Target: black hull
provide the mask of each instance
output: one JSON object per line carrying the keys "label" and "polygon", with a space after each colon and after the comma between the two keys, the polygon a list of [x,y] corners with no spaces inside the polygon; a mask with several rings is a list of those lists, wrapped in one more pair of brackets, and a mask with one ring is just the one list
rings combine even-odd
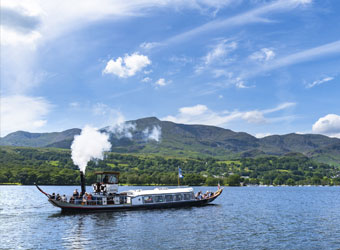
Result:
{"label": "black hull", "polygon": [[61,208],[63,213],[79,213],[83,212],[87,213],[90,212],[111,211],[128,211],[139,210],[160,209],[177,208],[196,207],[208,205],[212,200],[202,200],[183,202],[170,203],[158,204],[143,205],[137,206],[105,207],[106,206],[90,207],[83,206],[75,207],[67,207],[57,206]]}

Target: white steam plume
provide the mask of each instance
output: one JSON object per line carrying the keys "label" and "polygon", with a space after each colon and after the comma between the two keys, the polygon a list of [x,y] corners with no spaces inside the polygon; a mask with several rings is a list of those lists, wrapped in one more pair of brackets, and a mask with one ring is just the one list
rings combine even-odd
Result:
{"label": "white steam plume", "polygon": [[143,132],[143,133],[146,138],[146,140],[154,140],[158,142],[160,141],[161,135],[161,127],[157,126],[154,126],[151,130],[151,132],[149,128],[146,128]]}
{"label": "white steam plume", "polygon": [[105,133],[100,133],[97,129],[90,126],[85,126],[82,131],[80,135],[76,135],[71,146],[73,163],[78,166],[81,171],[85,174],[87,164],[90,160],[99,159],[103,159],[105,151],[109,151],[111,148],[111,144],[109,141],[109,135]]}
{"label": "white steam plume", "polygon": [[111,132],[119,139],[120,139],[124,137],[131,139],[133,138],[132,132],[136,130],[136,124],[123,122],[124,123],[119,123],[114,125],[107,128],[106,127],[106,131]]}

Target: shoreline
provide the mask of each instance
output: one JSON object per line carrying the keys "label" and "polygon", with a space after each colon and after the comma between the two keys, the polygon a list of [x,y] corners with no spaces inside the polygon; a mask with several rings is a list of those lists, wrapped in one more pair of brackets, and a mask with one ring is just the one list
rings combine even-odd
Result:
{"label": "shoreline", "polygon": [[[340,185],[248,185],[244,186],[222,186],[220,187],[229,188],[235,188],[260,187],[258,188],[267,187],[340,187]],[[151,184],[147,185],[127,184],[121,184],[118,186],[128,186],[151,187],[155,186],[156,187],[165,187],[163,186],[170,187],[179,187],[178,185],[167,185]],[[33,184],[27,184],[29,185],[18,183],[0,183],[0,186],[36,186]],[[72,185],[52,184],[39,184],[39,186],[80,186],[78,185]],[[200,185],[198,186],[192,185],[189,187],[217,187],[215,186]],[[188,185],[180,185],[181,188],[185,186],[188,187]],[[91,185],[87,185],[86,187],[91,187]]]}

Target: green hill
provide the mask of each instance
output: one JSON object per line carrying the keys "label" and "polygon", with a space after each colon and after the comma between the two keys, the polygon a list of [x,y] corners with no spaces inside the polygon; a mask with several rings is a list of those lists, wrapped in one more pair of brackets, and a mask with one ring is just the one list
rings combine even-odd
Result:
{"label": "green hill", "polygon": [[[0,139],[0,145],[5,146],[15,146],[38,147],[47,147],[57,145],[56,147],[65,148],[69,148],[75,135],[80,135],[81,129],[74,128],[72,129],[66,130],[62,132],[42,133],[33,133],[22,131],[18,131],[10,134]],[[69,143],[65,143],[65,141],[69,141]]]}
{"label": "green hill", "polygon": [[[277,156],[282,156],[288,153],[301,153],[318,161],[336,165],[340,165],[340,139],[314,134],[297,134],[277,135],[269,136],[259,139],[249,134],[242,132],[235,132],[231,130],[213,126],[179,124],[167,121],[161,121],[154,117],[140,119],[126,122],[126,124],[133,124],[134,129],[130,129],[130,138],[124,137],[116,131],[123,131],[121,130],[111,130],[110,135],[110,140],[112,144],[112,152],[122,153],[153,154],[163,156],[192,157],[215,157],[221,159],[228,159],[244,157]],[[42,147],[70,148],[74,136],[80,133],[81,129],[71,129],[62,132],[48,133],[32,133],[20,131],[12,133],[0,139],[0,145],[19,146]],[[155,127],[161,129],[161,134],[159,142],[148,139],[148,133]],[[108,127],[101,130],[108,131]]]}

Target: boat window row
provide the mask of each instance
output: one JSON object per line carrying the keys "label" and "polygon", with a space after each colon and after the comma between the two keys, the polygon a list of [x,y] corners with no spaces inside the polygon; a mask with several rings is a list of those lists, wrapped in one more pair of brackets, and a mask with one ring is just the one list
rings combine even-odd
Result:
{"label": "boat window row", "polygon": [[147,204],[150,203],[154,203],[171,202],[184,201],[196,199],[195,198],[193,193],[182,193],[180,194],[175,194],[157,195],[147,195],[143,196],[143,202]]}

